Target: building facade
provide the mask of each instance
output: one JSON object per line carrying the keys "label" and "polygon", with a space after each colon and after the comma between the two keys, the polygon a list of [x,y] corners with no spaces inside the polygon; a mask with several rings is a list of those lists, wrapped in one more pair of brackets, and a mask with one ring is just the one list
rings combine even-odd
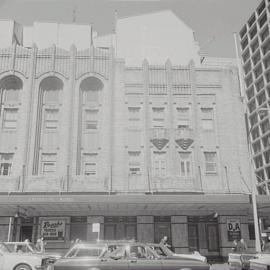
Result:
{"label": "building facade", "polygon": [[258,7],[253,13],[247,22],[240,31],[240,42],[242,58],[246,99],[247,99],[247,116],[249,123],[253,156],[257,179],[257,187],[260,194],[269,194],[270,162],[269,138],[270,134],[269,119],[269,104],[270,96],[269,87],[270,75],[269,71],[270,59],[270,48],[269,25],[270,27],[269,1],[262,1]]}
{"label": "building facade", "polygon": [[[240,95],[237,69],[231,65],[211,66],[195,65],[192,59],[188,65],[175,65],[168,59],[163,65],[150,63],[146,59],[136,66],[126,64],[125,59],[116,57],[115,47],[90,47],[79,51],[73,44],[69,51],[54,45],[47,48],[27,47],[14,44],[0,50],[1,127],[0,136],[0,236],[1,240],[23,240],[27,238],[34,242],[41,235],[45,237],[48,249],[65,251],[71,245],[71,241],[77,238],[82,240],[107,239],[136,239],[147,242],[159,242],[162,236],[167,235],[175,251],[182,252],[197,250],[209,257],[226,257],[233,245],[233,239],[244,237],[251,249],[254,245],[254,232],[251,208],[249,199],[251,170],[249,161],[243,108]],[[260,216],[267,221],[268,216],[261,209]]]}

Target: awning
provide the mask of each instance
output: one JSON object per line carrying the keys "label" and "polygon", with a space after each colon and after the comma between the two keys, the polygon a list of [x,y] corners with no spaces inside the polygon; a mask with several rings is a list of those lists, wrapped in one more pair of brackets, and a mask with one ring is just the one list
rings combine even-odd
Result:
{"label": "awning", "polygon": [[[249,195],[237,194],[185,194],[181,195],[161,194],[110,194],[112,195],[104,194],[100,195],[94,194],[79,194],[69,193],[65,194],[22,194],[0,195],[0,216],[13,216],[19,208],[26,212],[27,216],[36,216],[45,215],[49,216],[96,215],[176,215],[182,212],[186,212],[190,214],[194,211],[199,211],[203,215],[215,212],[224,213],[230,210],[230,213],[242,211],[246,213],[252,211],[252,208]],[[270,196],[259,195],[257,198],[259,212],[263,214],[270,212]]]}

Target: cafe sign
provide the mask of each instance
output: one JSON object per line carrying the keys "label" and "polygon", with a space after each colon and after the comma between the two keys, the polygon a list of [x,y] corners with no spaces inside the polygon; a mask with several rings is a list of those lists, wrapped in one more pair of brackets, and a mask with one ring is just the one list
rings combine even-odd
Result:
{"label": "cafe sign", "polygon": [[228,241],[239,240],[241,239],[241,224],[240,219],[237,219],[233,218],[235,219],[227,219],[227,225]]}
{"label": "cafe sign", "polygon": [[65,224],[66,220],[60,219],[56,219],[52,220],[43,220],[41,224],[41,236],[45,239],[43,240],[52,241],[64,241],[65,233]]}

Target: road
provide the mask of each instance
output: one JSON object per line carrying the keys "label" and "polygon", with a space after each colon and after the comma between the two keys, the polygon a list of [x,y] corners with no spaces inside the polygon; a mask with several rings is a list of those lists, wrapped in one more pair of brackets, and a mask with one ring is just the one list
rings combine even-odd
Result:
{"label": "road", "polygon": [[230,269],[228,264],[226,263],[222,263],[224,264],[215,264],[211,265],[210,270],[229,270]]}

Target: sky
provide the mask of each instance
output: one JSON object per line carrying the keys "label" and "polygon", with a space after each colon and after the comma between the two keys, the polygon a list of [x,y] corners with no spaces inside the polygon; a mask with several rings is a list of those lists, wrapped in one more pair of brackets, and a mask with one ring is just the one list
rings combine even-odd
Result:
{"label": "sky", "polygon": [[0,0],[0,19],[12,19],[24,25],[31,25],[34,21],[68,23],[72,23],[74,19],[77,24],[93,24],[95,30],[101,35],[111,33],[114,25],[115,10],[117,10],[118,18],[158,11],[166,9],[170,9],[195,32],[195,36],[200,45],[202,50],[210,56],[217,57],[235,57],[235,52],[233,35],[234,31],[238,33],[245,23],[262,0],[139,0],[135,1],[131,0]]}

